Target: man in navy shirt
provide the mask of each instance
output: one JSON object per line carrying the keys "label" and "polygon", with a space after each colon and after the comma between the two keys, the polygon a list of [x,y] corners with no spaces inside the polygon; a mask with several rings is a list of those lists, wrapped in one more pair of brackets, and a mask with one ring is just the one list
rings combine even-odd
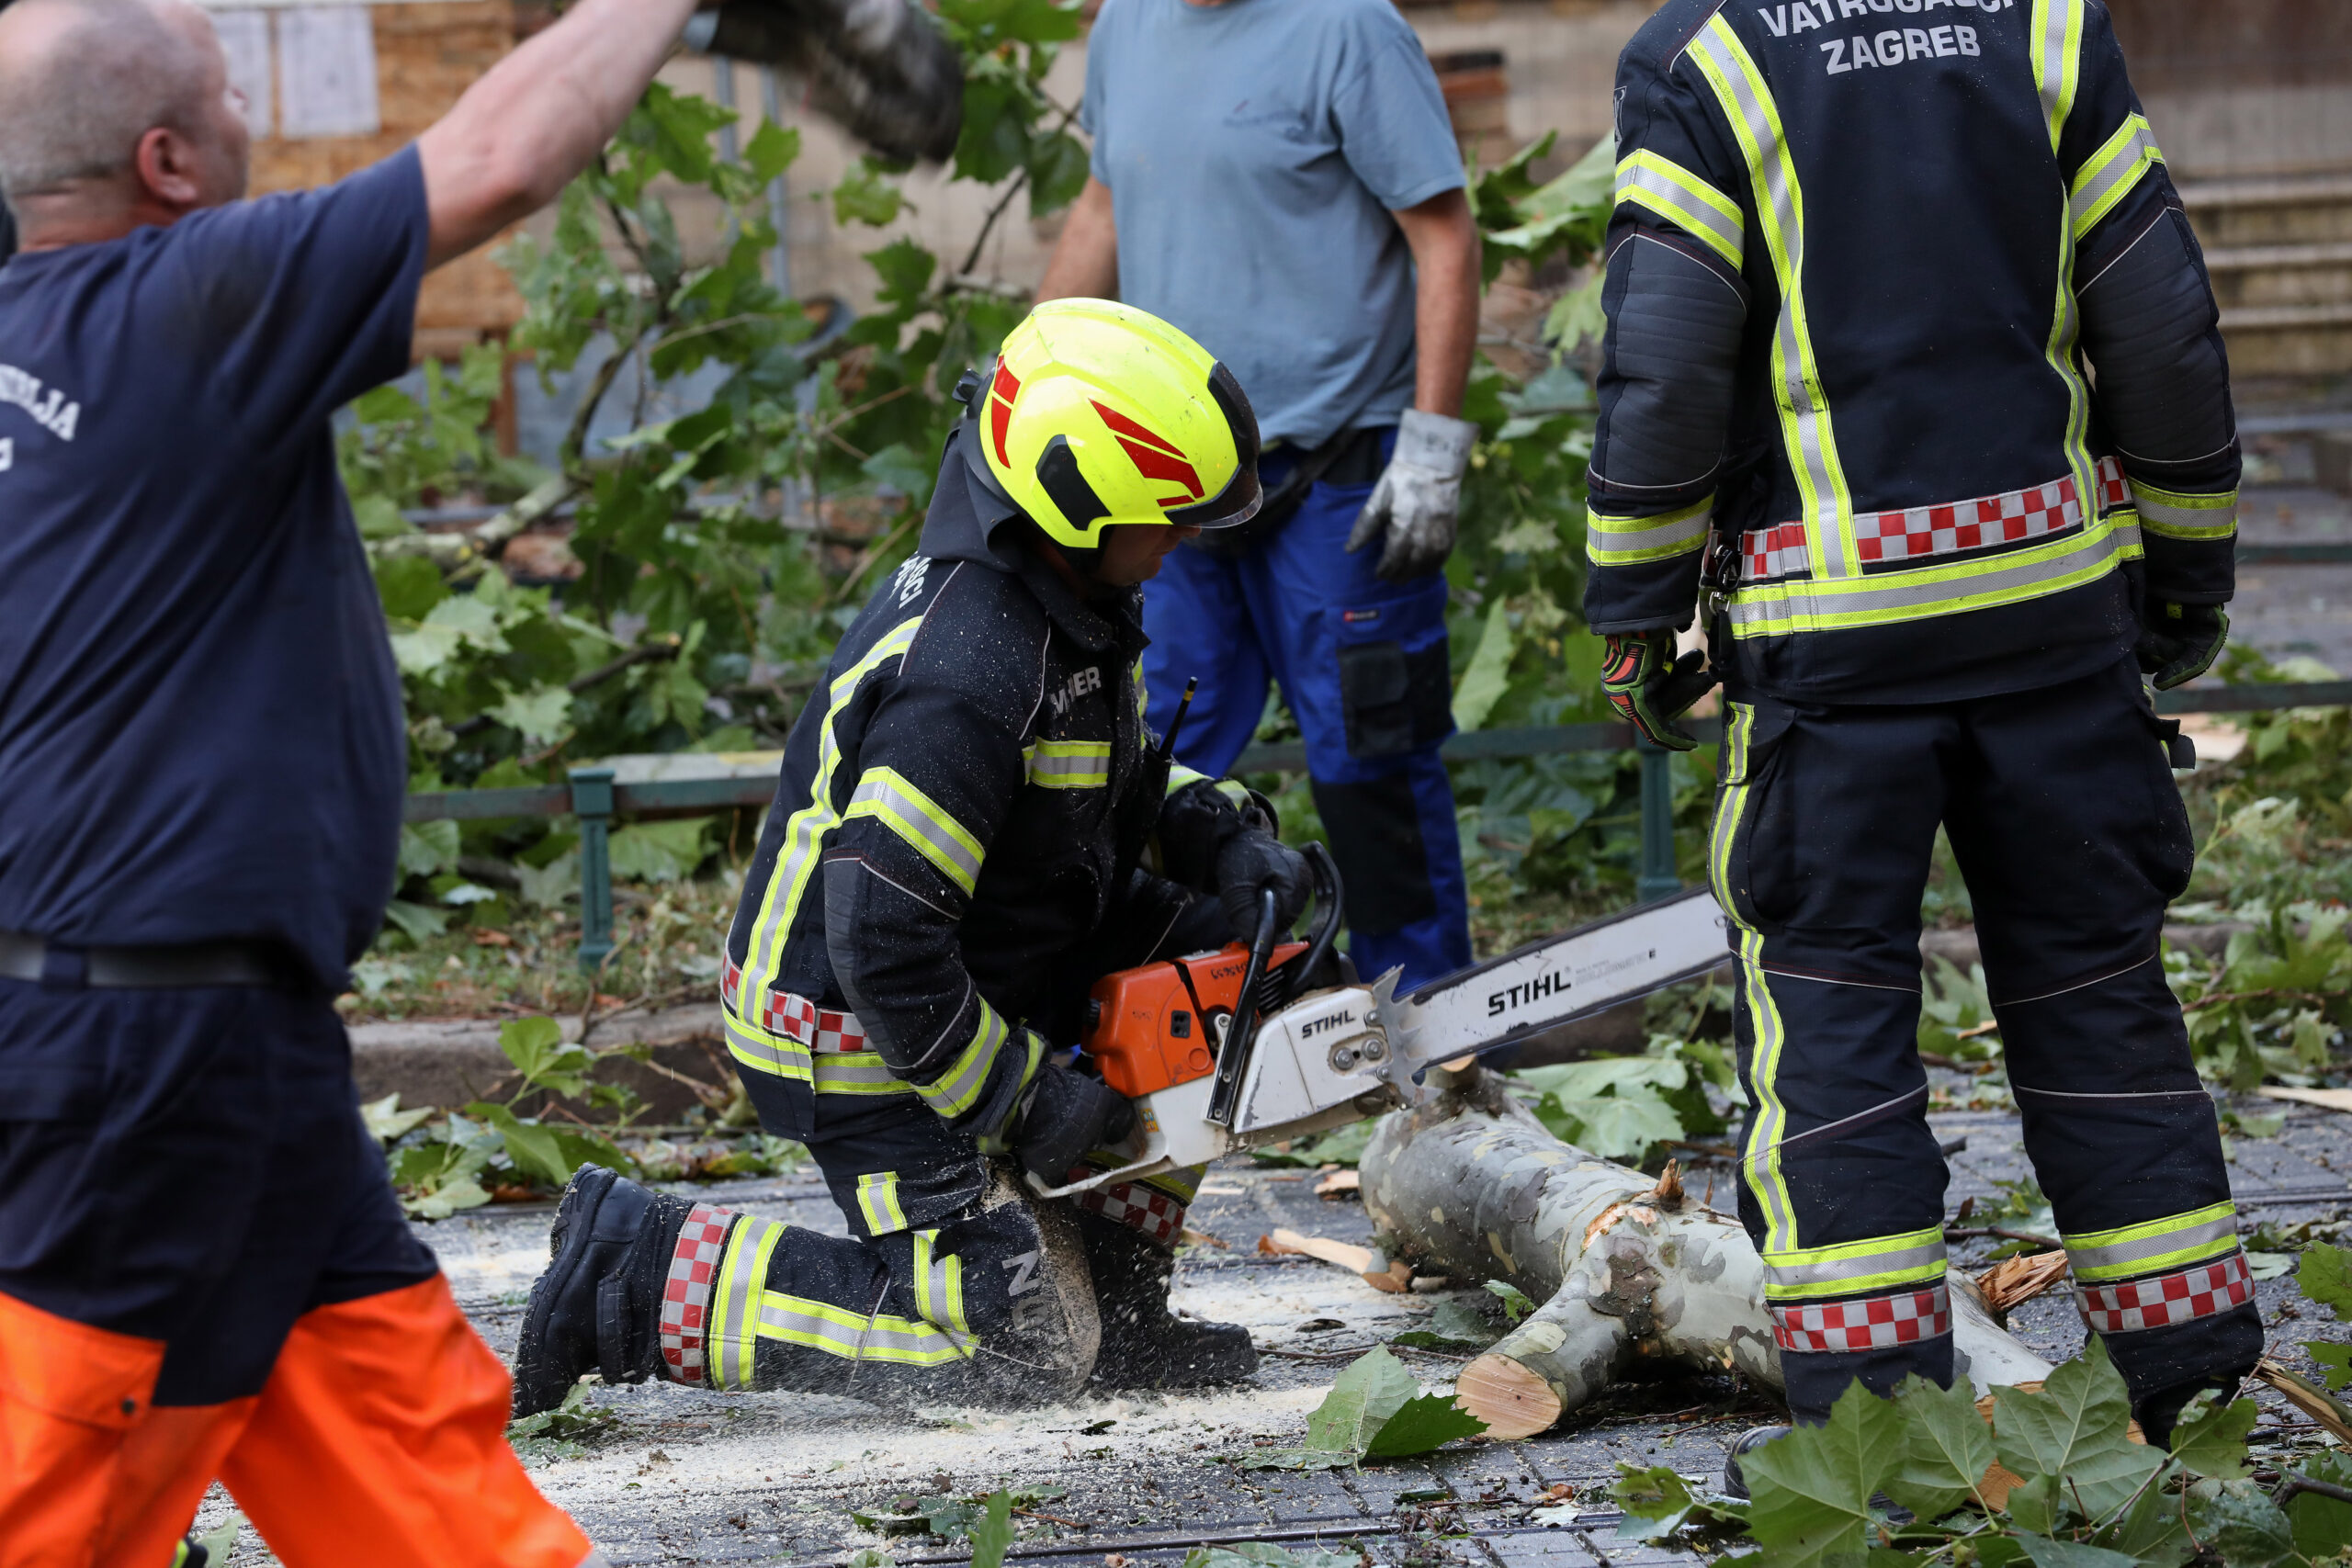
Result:
{"label": "man in navy shirt", "polygon": [[346,1039],[331,1002],[374,933],[392,881],[405,764],[400,692],[371,580],[335,470],[328,416],[339,404],[407,369],[419,279],[553,197],[615,131],[685,25],[695,0],[584,0],[495,68],[413,147],[328,189],[243,201],[247,137],[209,21],[186,0],[20,0],[0,16],[0,183],[23,245],[0,276],[0,1562],[49,1565],[163,1564],[217,1475],[284,1562],[565,1568],[603,1558],[531,1485],[504,1441],[509,1381],[403,1222],[356,1108]]}

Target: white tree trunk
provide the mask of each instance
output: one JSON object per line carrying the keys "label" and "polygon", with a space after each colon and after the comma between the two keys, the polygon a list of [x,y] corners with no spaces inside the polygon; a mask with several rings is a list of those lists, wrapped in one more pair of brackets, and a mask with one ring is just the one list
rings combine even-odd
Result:
{"label": "white tree trunk", "polygon": [[[1776,1389],[1781,1386],[1780,1360],[1765,1304],[1762,1264],[1741,1224],[1689,1198],[1671,1175],[1661,1182],[1562,1143],[1501,1089],[1500,1079],[1474,1066],[1460,1075],[1430,1074],[1444,1091],[1425,1105],[1394,1112],[1379,1124],[1361,1161],[1362,1196],[1389,1250],[1454,1279],[1508,1280],[1543,1305],[1463,1371],[1457,1398],[1500,1438],[1544,1431],[1633,1365],[1650,1360],[1732,1369]],[[2051,1365],[1997,1326],[1967,1278],[1951,1274],[1956,1365],[1979,1392],[2043,1379]]]}

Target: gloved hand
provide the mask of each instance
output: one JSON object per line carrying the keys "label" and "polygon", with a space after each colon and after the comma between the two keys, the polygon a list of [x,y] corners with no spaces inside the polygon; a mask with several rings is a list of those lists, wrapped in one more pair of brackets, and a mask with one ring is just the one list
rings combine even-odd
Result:
{"label": "gloved hand", "polygon": [[1256,939],[1261,890],[1271,887],[1276,895],[1277,931],[1285,932],[1304,910],[1310,892],[1310,872],[1306,859],[1269,833],[1251,829],[1234,835],[1219,849],[1215,864],[1218,899],[1236,939],[1246,944]]}
{"label": "gloved hand", "polygon": [[1469,422],[1408,408],[1402,415],[1392,457],[1353,527],[1344,547],[1352,553],[1385,534],[1385,542],[1376,570],[1381,579],[1396,582],[1442,568],[1455,541],[1462,481],[1479,427]]}
{"label": "gloved hand", "polygon": [[1044,1066],[1020,1102],[1011,1140],[1022,1167],[1049,1187],[1064,1185],[1085,1154],[1095,1148],[1123,1143],[1135,1130],[1136,1120],[1131,1102],[1101,1082],[1057,1064]]}
{"label": "gloved hand", "polygon": [[1695,649],[1676,658],[1674,634],[1667,629],[1606,634],[1600,685],[1611,705],[1648,740],[1669,750],[1691,750],[1699,741],[1672,722],[1717,682],[1718,676],[1703,669],[1705,658]]}
{"label": "gloved hand", "polygon": [[2227,639],[2229,619],[2221,605],[2187,604],[2152,598],[2141,612],[2143,630],[2133,650],[2139,666],[2157,690],[2171,690],[2207,672],[2218,659]]}

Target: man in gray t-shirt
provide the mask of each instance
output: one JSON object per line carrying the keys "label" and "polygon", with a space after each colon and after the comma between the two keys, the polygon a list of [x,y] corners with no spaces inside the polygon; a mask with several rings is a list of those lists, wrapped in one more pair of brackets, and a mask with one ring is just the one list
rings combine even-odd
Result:
{"label": "man in gray t-shirt", "polygon": [[1267,525],[1240,547],[1180,550],[1146,591],[1146,676],[1154,726],[1165,732],[1188,679],[1200,684],[1177,743],[1183,762],[1214,777],[1227,771],[1256,729],[1270,680],[1278,682],[1303,731],[1317,804],[1345,879],[1352,956],[1367,977],[1399,964],[1410,987],[1469,962],[1466,903],[1452,794],[1437,749],[1451,728],[1443,563],[1453,543],[1461,479],[1476,430],[1458,417],[1476,330],[1480,246],[1443,98],[1418,39],[1387,0],[1107,0],[1091,33],[1081,120],[1094,137],[1091,170],[1037,294],[1121,299],[1173,322],[1217,355],[1241,380],[1266,438]]}

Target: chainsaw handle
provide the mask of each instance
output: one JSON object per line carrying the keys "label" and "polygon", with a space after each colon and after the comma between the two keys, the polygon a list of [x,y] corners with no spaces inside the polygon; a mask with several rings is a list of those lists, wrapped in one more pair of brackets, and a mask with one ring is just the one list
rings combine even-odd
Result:
{"label": "chainsaw handle", "polygon": [[1270,887],[1261,889],[1257,928],[1238,992],[1236,1006],[1218,1052],[1214,1087],[1206,1120],[1229,1128],[1242,1076],[1252,1045],[1260,1016],[1258,991],[1280,931],[1277,893]]}
{"label": "chainsaw handle", "polygon": [[1307,844],[1302,852],[1309,866],[1313,886],[1317,919],[1306,953],[1271,972],[1272,994],[1260,1011],[1270,1013],[1295,999],[1309,983],[1308,978],[1329,957],[1336,942],[1343,910],[1343,886],[1336,863],[1324,844],[1317,842]]}

